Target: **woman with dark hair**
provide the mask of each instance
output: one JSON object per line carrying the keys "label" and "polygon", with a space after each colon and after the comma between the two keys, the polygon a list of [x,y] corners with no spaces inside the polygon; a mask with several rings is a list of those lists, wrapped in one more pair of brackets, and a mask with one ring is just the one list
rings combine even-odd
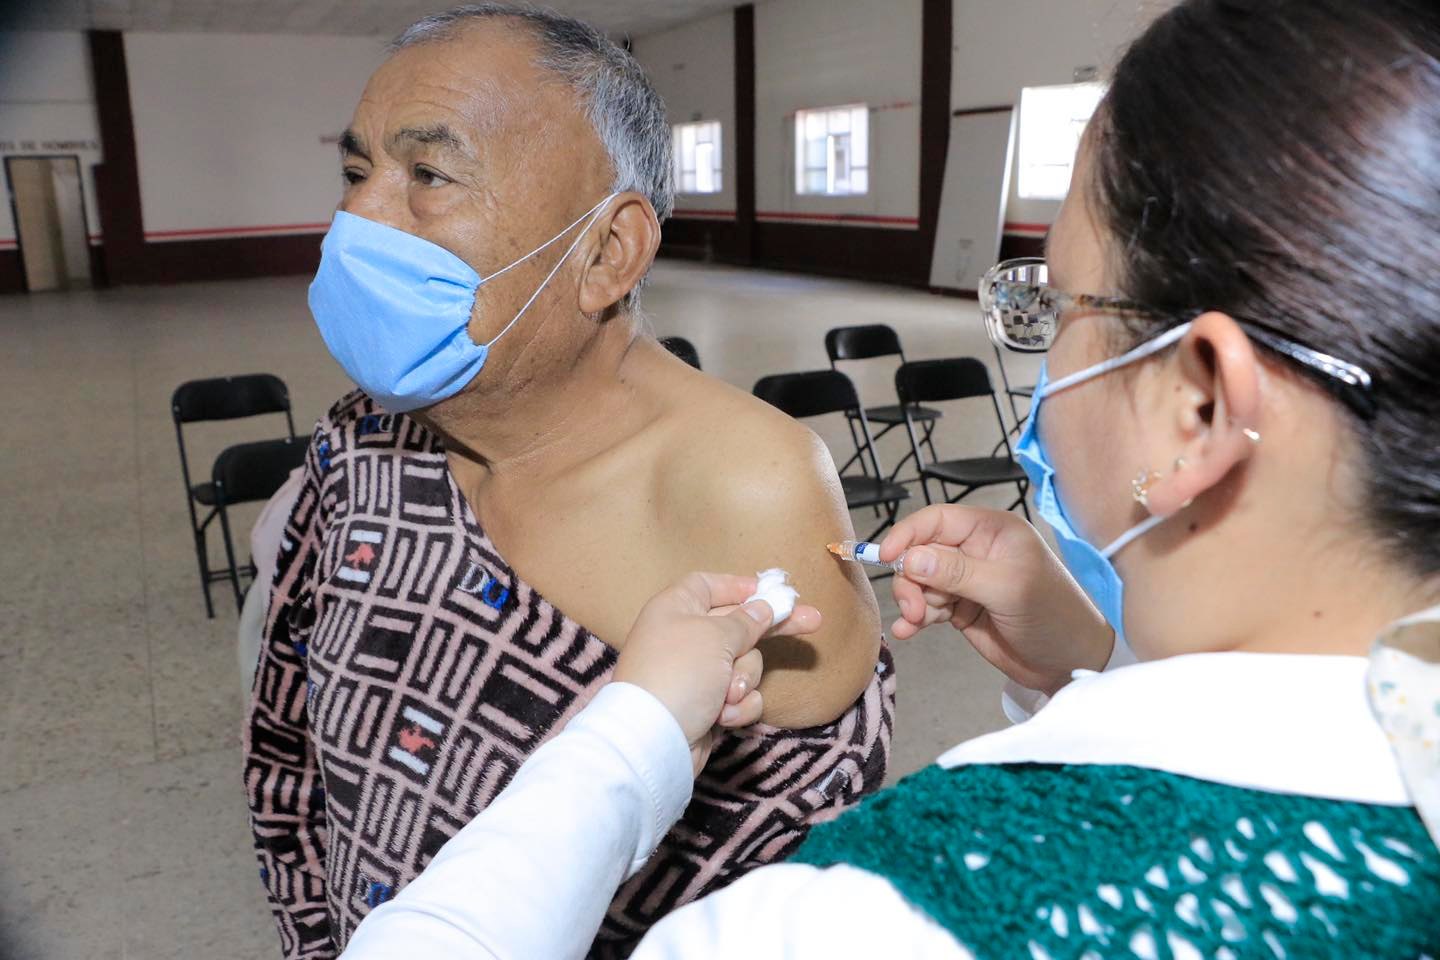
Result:
{"label": "woman with dark hair", "polygon": [[[1440,740],[1440,610],[1440,389],[1440,7],[1431,0],[1187,0],[1157,20],[1123,57],[1078,158],[1074,186],[1049,239],[1048,260],[1001,263],[982,282],[981,305],[993,339],[1012,349],[1049,351],[1027,431],[1018,448],[1069,573],[1031,528],[1010,514],[948,506],[925,509],[898,525],[883,543],[882,560],[904,557],[897,639],[947,621],[1043,706],[1028,722],[957,747],[937,763],[813,833],[791,863],[765,868],[660,922],[636,957],[910,956],[1411,957],[1440,955]],[[422,942],[450,956],[565,956],[583,954],[589,935],[582,896],[532,894],[558,920],[539,932],[480,903],[473,879],[506,868],[504,837],[480,818],[442,853],[444,878],[375,912],[353,941],[359,955]],[[643,859],[647,822],[667,817],[666,785],[684,777],[683,750],[658,743],[617,747],[637,796],[629,830],[614,826],[612,849]],[[637,624],[630,669],[681,637],[704,650],[703,617]],[[599,876],[569,836],[524,855],[553,863],[554,876]],[[565,792],[564,782],[521,773],[511,804]],[[658,680],[616,670],[667,704],[683,730],[698,729]],[[590,715],[638,735],[622,710]]]}

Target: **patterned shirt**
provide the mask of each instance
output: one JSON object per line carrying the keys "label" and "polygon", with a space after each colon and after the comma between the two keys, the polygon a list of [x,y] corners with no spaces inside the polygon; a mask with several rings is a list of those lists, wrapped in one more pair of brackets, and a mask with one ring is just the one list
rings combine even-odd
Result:
{"label": "patterned shirt", "polygon": [[[616,652],[519,580],[490,542],[452,479],[439,438],[408,416],[387,414],[359,391],[341,400],[318,425],[307,459],[305,484],[286,528],[245,740],[246,786],[263,878],[287,958],[334,957],[366,914],[419,874],[440,847],[493,799],[523,762],[608,682]],[[591,956],[624,956],[658,917],[798,848],[811,824],[832,818],[880,785],[885,775],[893,723],[894,675],[889,653],[883,650],[871,684],[835,723],[800,731],[760,725],[719,738],[685,815],[642,870],[619,890],[595,943]]]}

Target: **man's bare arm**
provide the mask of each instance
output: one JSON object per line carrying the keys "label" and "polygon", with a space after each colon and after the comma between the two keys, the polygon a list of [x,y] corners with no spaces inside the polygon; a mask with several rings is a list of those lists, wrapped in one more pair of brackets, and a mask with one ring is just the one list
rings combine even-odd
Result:
{"label": "man's bare arm", "polygon": [[689,489],[690,507],[675,504],[667,513],[685,517],[685,535],[671,539],[671,568],[749,572],[776,566],[788,571],[803,600],[819,609],[824,619],[819,632],[801,639],[779,638],[761,642],[766,671],[760,688],[765,700],[764,722],[792,729],[830,723],[850,707],[873,677],[882,635],[874,593],[859,566],[840,562],[826,552],[826,543],[854,535],[832,458],[821,440],[808,428],[765,409],[743,435],[743,451],[732,449],[733,438],[707,446],[702,469],[684,470],[676,490]]}

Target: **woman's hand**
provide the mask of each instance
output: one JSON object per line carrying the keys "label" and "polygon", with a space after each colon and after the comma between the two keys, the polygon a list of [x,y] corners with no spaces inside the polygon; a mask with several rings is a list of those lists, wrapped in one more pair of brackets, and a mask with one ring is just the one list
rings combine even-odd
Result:
{"label": "woman's hand", "polygon": [[924,508],[895,525],[881,543],[880,558],[888,563],[905,554],[904,575],[894,578],[892,590],[903,617],[892,626],[892,634],[898,641],[910,638],[929,625],[947,621],[960,630],[982,656],[1020,685],[1052,694],[1068,682],[1074,668],[1103,669],[1113,649],[1114,632],[1032,525],[1010,512],[950,505],[936,505]]}
{"label": "woman's hand", "polygon": [[744,727],[759,720],[763,704],[758,686],[764,665],[755,644],[767,634],[801,636],[818,630],[822,616],[814,607],[799,605],[777,629],[770,631],[773,612],[767,602],[758,600],[737,607],[756,590],[756,578],[694,572],[646,603],[625,641],[612,680],[641,686],[662,702],[679,723],[691,747],[693,772],[698,775],[709,756],[715,727]]}

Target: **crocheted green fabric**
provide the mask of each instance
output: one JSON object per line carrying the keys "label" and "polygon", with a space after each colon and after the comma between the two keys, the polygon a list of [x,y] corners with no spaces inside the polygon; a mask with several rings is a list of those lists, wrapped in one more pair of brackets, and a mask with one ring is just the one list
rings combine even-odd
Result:
{"label": "crocheted green fabric", "polygon": [[924,769],[831,823],[816,827],[792,860],[822,867],[845,863],[887,878],[899,892],[981,958],[1141,957],[1150,960],[1173,957],[1440,957],[1440,855],[1413,808],[1388,807],[1260,792],[1129,766],[1016,764]]}

